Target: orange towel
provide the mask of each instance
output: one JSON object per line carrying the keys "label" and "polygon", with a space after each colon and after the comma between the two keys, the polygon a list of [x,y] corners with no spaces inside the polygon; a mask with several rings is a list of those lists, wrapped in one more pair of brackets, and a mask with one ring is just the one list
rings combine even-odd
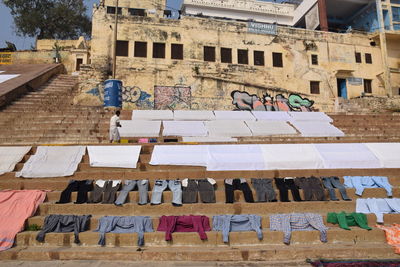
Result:
{"label": "orange towel", "polygon": [[395,253],[400,254],[400,224],[393,224],[392,226],[388,226],[376,225],[376,227],[381,229],[385,231],[387,242],[389,244],[393,246],[395,250]]}
{"label": "orange towel", "polygon": [[16,234],[24,229],[25,220],[34,215],[39,205],[45,200],[46,192],[39,190],[9,190],[5,191],[0,191],[0,251],[6,250],[12,247],[13,245]]}

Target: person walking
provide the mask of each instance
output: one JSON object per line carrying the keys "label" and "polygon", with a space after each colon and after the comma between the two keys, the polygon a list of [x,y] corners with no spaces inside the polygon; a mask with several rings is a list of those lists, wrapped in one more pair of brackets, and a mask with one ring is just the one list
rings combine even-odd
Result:
{"label": "person walking", "polygon": [[120,141],[120,136],[119,132],[118,127],[122,127],[120,123],[120,117],[119,119],[120,113],[120,111],[116,111],[115,115],[111,117],[110,122],[110,143],[117,142],[119,143]]}

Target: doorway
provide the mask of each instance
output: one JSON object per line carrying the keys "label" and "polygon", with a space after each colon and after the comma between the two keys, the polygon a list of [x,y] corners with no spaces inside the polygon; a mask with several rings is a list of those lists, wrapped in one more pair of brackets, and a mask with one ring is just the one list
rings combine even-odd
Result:
{"label": "doorway", "polygon": [[80,67],[83,62],[83,59],[81,58],[77,58],[76,65],[76,71],[80,71]]}
{"label": "doorway", "polygon": [[347,88],[346,79],[339,79],[338,77],[337,82],[337,89],[338,97],[343,97],[341,98],[346,99],[348,98],[347,93]]}

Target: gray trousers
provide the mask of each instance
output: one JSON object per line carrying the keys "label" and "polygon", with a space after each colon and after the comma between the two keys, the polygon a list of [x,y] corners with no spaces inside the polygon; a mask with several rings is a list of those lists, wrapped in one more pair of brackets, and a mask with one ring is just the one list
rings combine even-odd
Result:
{"label": "gray trousers", "polygon": [[74,243],[80,243],[79,237],[79,233],[85,231],[89,229],[91,215],[84,215],[80,216],[72,215],[50,215],[45,218],[44,225],[41,231],[37,235],[36,240],[40,242],[44,242],[46,233],[54,232],[58,233],[62,233],[73,232],[75,237]]}
{"label": "gray trousers", "polygon": [[163,191],[167,189],[167,187],[172,191],[173,195],[172,204],[178,206],[182,205],[182,192],[181,183],[179,179],[177,180],[156,180],[155,183],[152,193],[151,202],[151,204],[156,205],[161,204],[162,200],[162,195]]}
{"label": "gray trousers", "polygon": [[345,200],[350,201],[351,199],[347,196],[347,192],[343,184],[341,184],[339,178],[337,177],[322,177],[322,180],[325,187],[326,188],[328,189],[330,197],[331,200],[335,201],[340,200],[336,197],[335,188],[338,188],[340,193],[341,193],[343,200]]}
{"label": "gray trousers", "polygon": [[137,186],[138,187],[139,195],[139,205],[144,205],[148,203],[148,184],[149,184],[148,180],[126,180],[124,185],[121,191],[120,192],[118,197],[114,204],[117,205],[123,205],[126,201],[128,195],[130,191],[133,191],[136,187]]}
{"label": "gray trousers", "polygon": [[202,202],[205,203],[214,203],[216,202],[214,186],[206,179],[202,179],[200,180],[188,180],[188,185],[187,187],[183,187],[182,193],[182,197],[183,203],[197,203],[198,201],[198,192],[200,193],[200,197]]}
{"label": "gray trousers", "polygon": [[256,192],[257,198],[257,202],[267,202],[276,201],[276,193],[273,187],[272,183],[272,179],[258,179],[252,178],[251,181],[254,188]]}

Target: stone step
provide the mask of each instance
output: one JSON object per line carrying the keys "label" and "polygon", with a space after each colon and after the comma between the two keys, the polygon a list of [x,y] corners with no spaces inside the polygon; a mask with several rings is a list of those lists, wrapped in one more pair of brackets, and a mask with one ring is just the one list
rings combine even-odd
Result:
{"label": "stone step", "polygon": [[268,203],[240,203],[228,204],[224,203],[204,204],[200,203],[192,204],[186,204],[180,207],[175,207],[170,203],[166,203],[158,205],[146,205],[142,206],[135,203],[128,203],[121,207],[117,207],[113,204],[83,204],[77,205],[72,203],[62,204],[45,203],[41,204],[36,215],[44,216],[50,214],[66,214],[82,215],[86,214],[97,215],[109,215],[111,210],[113,215],[120,216],[126,215],[137,216],[143,215],[150,216],[160,215],[160,213],[169,215],[196,214],[200,215],[212,213],[213,214],[256,214],[264,211],[270,213],[314,212],[317,211],[320,213],[337,212],[343,211],[348,212],[355,212],[355,201],[313,201],[312,203],[305,201],[303,202],[290,202]]}
{"label": "stone step", "polygon": [[[47,215],[41,216],[34,216],[28,219],[25,226],[30,226],[35,225],[43,229],[44,221]],[[100,218],[104,216],[118,216],[113,214],[113,210],[110,209],[110,214],[104,215],[93,215],[91,219],[90,224],[89,230],[94,231],[98,226]],[[272,213],[269,214],[262,211],[255,214],[262,217],[262,225],[263,229],[267,230],[270,226],[270,216],[274,214]],[[385,225],[390,225],[394,223],[397,223],[400,218],[400,214],[385,214],[384,219]],[[327,213],[321,214],[316,211],[314,213],[320,214],[323,218],[324,223],[327,227],[335,229],[339,227],[337,224],[332,224],[327,222]],[[160,214],[151,217],[154,229],[158,229],[157,228],[159,224],[159,219],[162,215],[169,216],[169,214],[160,213]],[[376,220],[376,216],[373,214],[367,214],[368,225],[372,228],[377,224]],[[208,216],[210,220],[210,225],[212,228],[212,217],[220,214],[213,214],[211,210],[209,213],[200,215]],[[352,225],[351,229],[361,229]],[[124,215],[117,215],[120,216],[134,216],[130,214]]]}
{"label": "stone step", "polygon": [[[141,266],[152,266],[156,262],[161,262],[164,267],[165,261],[176,261],[180,262],[173,266],[182,266],[181,261],[190,261],[193,265],[188,266],[208,266],[206,265],[197,265],[205,261],[222,261],[229,262],[227,266],[233,263],[237,266],[259,266],[253,265],[252,261],[264,264],[260,266],[288,266],[299,266],[297,262],[293,265],[287,261],[295,261],[305,262],[306,259],[311,258],[317,259],[322,258],[349,259],[399,259],[400,255],[394,254],[392,247],[384,243],[376,244],[360,243],[360,244],[349,243],[331,244],[301,245],[293,245],[287,246],[282,244],[270,246],[261,245],[250,246],[232,247],[224,246],[217,249],[214,247],[205,248],[193,247],[182,247],[177,251],[175,247],[155,248],[147,247],[144,250],[138,251],[132,247],[121,248],[99,247],[62,247],[34,247],[18,246],[7,251],[0,253],[0,260],[41,261],[52,261],[87,260],[107,260],[115,262],[114,260],[130,262],[141,262]],[[145,265],[147,261],[151,261],[151,265]]]}
{"label": "stone step", "polygon": [[[217,248],[221,246],[229,247],[244,246],[278,245],[283,244],[283,232],[270,231],[265,229],[263,232],[264,240],[258,240],[255,232],[231,232],[229,235],[229,244],[224,244],[221,232],[206,232],[207,236],[207,240],[200,240],[198,233],[173,233],[171,242],[165,241],[165,232],[159,232],[145,233],[144,236],[145,243],[144,248],[151,247],[183,247],[187,246],[204,248],[205,247],[213,247]],[[23,232],[18,234],[16,240],[17,246],[44,247],[49,246],[98,247],[99,233],[87,231],[79,234],[79,238],[81,242],[79,245],[74,244],[74,233],[50,233],[46,234],[44,243],[36,241],[37,232]],[[386,242],[384,231],[376,228],[369,231],[363,229],[355,228],[349,231],[334,227],[328,230],[328,240],[327,244],[334,244],[338,245],[342,243],[367,244],[373,244],[380,245]],[[106,236],[106,247],[132,247],[137,246],[137,233],[121,234],[108,233]],[[296,245],[315,245],[322,244],[319,231],[293,231],[291,238],[291,244]]]}

